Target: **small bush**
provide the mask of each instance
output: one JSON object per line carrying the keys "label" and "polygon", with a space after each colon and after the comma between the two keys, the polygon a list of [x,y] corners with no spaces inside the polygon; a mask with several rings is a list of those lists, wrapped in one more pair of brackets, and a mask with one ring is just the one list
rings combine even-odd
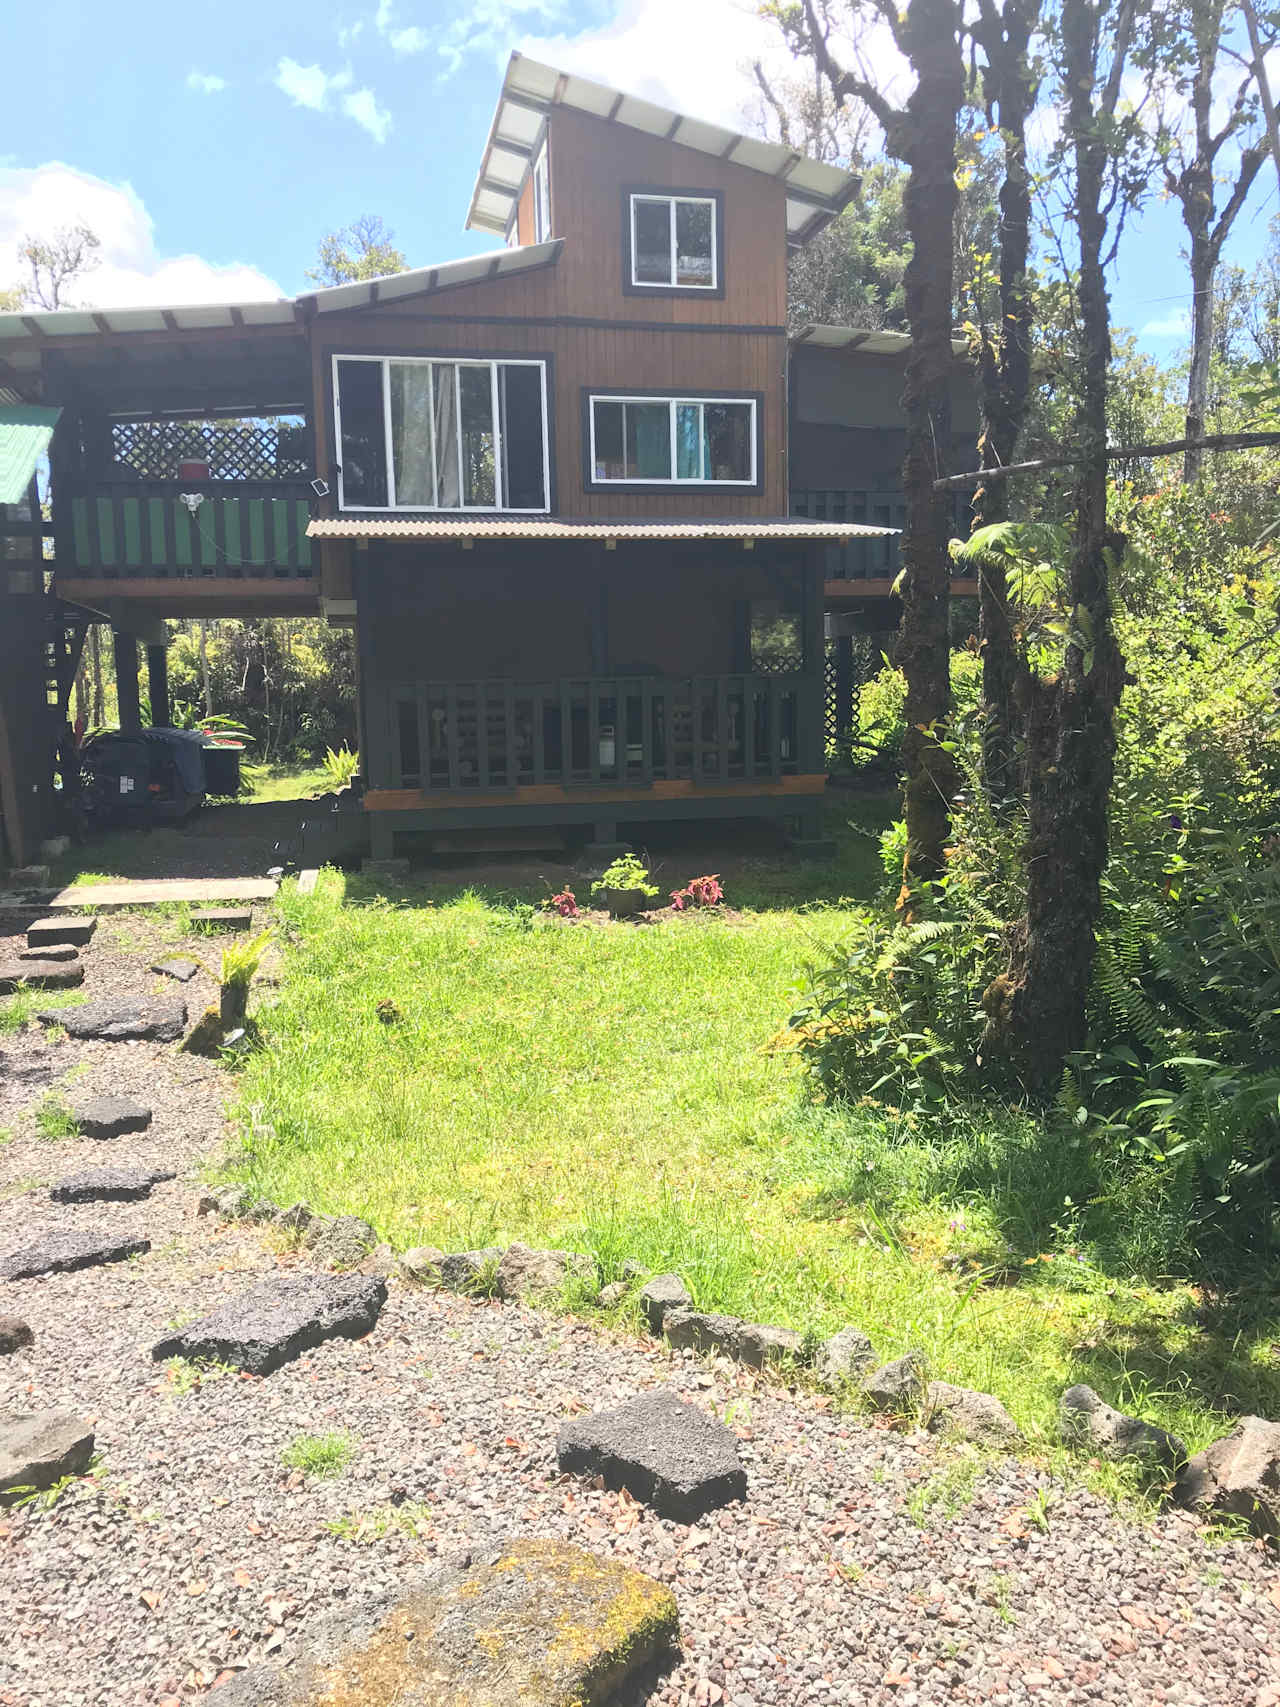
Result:
{"label": "small bush", "polygon": [[333,1433],[322,1435],[298,1435],[281,1451],[281,1462],[286,1468],[299,1470],[309,1477],[323,1479],[334,1477],[342,1473],[350,1462],[356,1450],[355,1442],[346,1433]]}
{"label": "small bush", "polygon": [[674,911],[715,907],[723,902],[724,894],[718,873],[692,878],[685,887],[671,892],[671,900]]}
{"label": "small bush", "polygon": [[338,791],[348,786],[359,769],[359,753],[344,745],[336,750],[331,747],[327,748],[322,762],[326,777],[332,789]]}
{"label": "small bush", "polygon": [[591,892],[593,899],[610,890],[639,892],[647,898],[654,898],[659,892],[657,886],[651,883],[649,869],[634,855],[626,855],[614,861],[592,885]]}

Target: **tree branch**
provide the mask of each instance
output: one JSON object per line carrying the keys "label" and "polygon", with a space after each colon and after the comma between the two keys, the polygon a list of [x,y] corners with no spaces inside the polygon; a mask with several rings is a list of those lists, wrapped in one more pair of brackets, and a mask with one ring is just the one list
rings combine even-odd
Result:
{"label": "tree branch", "polygon": [[[1105,452],[1106,460],[1111,461],[1178,455],[1189,449],[1208,450],[1240,450],[1280,445],[1280,431],[1222,434],[1125,447],[1108,447]],[[935,490],[946,490],[979,484],[995,475],[1000,477],[1079,466],[1086,458],[1080,454],[1013,463],[994,469],[979,469],[940,478],[933,483]]]}

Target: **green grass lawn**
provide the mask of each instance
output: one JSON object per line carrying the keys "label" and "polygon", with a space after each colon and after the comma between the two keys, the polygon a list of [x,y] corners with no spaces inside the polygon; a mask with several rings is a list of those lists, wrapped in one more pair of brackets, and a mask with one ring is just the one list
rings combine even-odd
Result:
{"label": "green grass lawn", "polygon": [[[398,1248],[425,1242],[456,1249],[520,1239],[593,1251],[608,1279],[627,1256],[684,1274],[699,1305],[822,1333],[856,1322],[887,1358],[919,1346],[938,1376],[997,1393],[1032,1434],[1047,1439],[1062,1388],[1079,1379],[1184,1433],[1194,1447],[1223,1430],[1215,1411],[1280,1407],[1273,1311],[1215,1316],[1185,1284],[1142,1285],[1114,1269],[1074,1226],[1060,1171],[1033,1121],[1010,1113],[950,1117],[945,1128],[926,1133],[882,1110],[815,1107],[790,1056],[767,1047],[788,1018],[800,969],[850,926],[848,896],[870,896],[877,876],[872,843],[846,835],[834,866],[812,869],[767,859],[730,881],[728,899],[738,916],[694,915],[653,925],[575,926],[532,917],[525,897],[424,884],[392,902],[330,872],[310,899],[287,886],[278,905],[291,938],[278,999],[259,1013],[266,1047],[244,1069],[241,1106],[247,1178],[275,1200],[364,1215]],[[375,1010],[390,998],[402,1017],[384,1025]]]}

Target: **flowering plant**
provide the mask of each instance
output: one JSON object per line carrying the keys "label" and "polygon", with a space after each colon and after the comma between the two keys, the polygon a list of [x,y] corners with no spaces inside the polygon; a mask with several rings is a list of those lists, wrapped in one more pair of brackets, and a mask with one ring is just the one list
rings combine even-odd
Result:
{"label": "flowering plant", "polygon": [[670,892],[673,909],[677,911],[700,907],[713,907],[723,902],[723,890],[718,874],[710,874],[692,879],[683,889]]}
{"label": "flowering plant", "polygon": [[566,886],[563,890],[545,899],[542,903],[542,909],[547,912],[553,912],[563,918],[578,917],[580,910],[573,891]]}

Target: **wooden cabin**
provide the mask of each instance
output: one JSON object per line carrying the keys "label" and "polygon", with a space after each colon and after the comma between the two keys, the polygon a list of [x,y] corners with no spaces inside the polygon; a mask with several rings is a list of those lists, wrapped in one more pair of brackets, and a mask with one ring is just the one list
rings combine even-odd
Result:
{"label": "wooden cabin", "polygon": [[[136,641],[147,644],[153,714],[164,721],[164,618],[321,612],[356,629],[364,818],[373,854],[388,857],[407,834],[576,825],[601,844],[658,819],[774,817],[802,839],[816,835],[824,779],[824,616],[833,566],[864,550],[864,597],[890,599],[892,518],[797,510],[789,412],[785,260],[849,202],[857,180],[791,149],[734,134],[514,54],[508,65],[466,223],[504,241],[492,253],[272,303],[0,316],[0,373],[63,411],[51,450],[57,591],[113,622],[121,677],[136,683]],[[136,715],[136,688],[124,687],[121,721]]]}

